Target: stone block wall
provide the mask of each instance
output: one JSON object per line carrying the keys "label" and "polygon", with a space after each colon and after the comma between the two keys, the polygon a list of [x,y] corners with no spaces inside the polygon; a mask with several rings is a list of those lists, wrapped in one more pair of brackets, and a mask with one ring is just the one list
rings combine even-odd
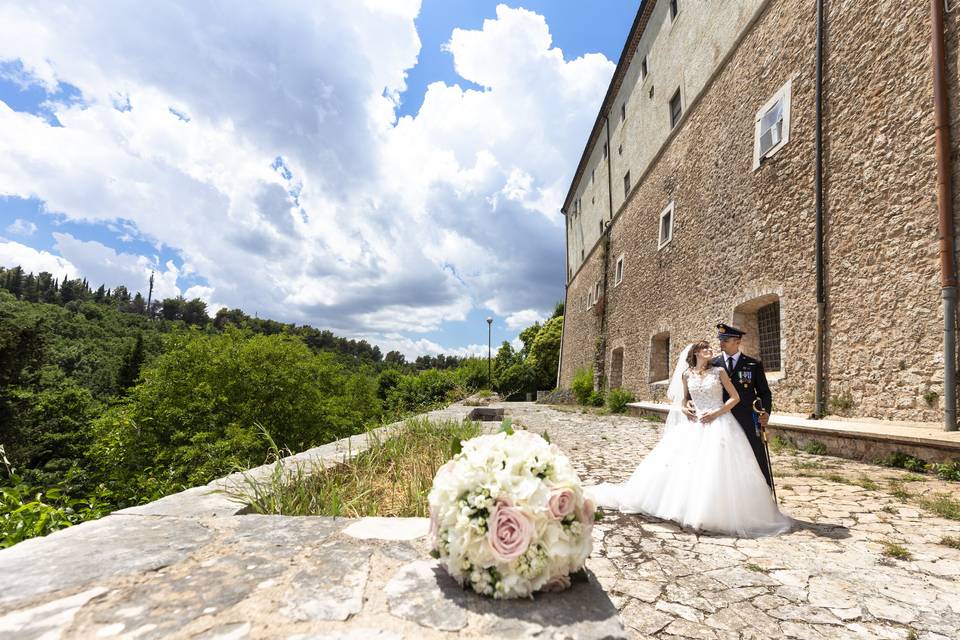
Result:
{"label": "stone block wall", "polygon": [[[623,348],[623,385],[642,399],[656,399],[663,390],[650,383],[652,337],[669,333],[672,369],[683,346],[698,339],[714,338],[716,322],[735,322],[752,331],[757,302],[780,301],[782,370],[773,374],[775,409],[805,413],[813,411],[816,302],[814,250],[814,87],[815,17],[813,4],[802,0],[772,0],[700,96],[610,227],[610,254],[625,256],[624,281],[607,292],[607,359],[613,349]],[[911,0],[862,3],[828,1],[824,96],[824,158],[828,398],[852,415],[937,422],[942,391],[942,340],[935,192],[929,2]],[[790,141],[774,156],[753,171],[754,119],[758,110],[788,81],[792,84]],[[580,312],[568,296],[561,386],[568,386],[585,346],[596,343],[598,322],[592,313]],[[658,215],[670,202],[674,203],[673,240],[658,250]],[[568,289],[570,296],[597,281],[597,264],[577,274]],[[956,17],[951,15],[951,41],[955,46]],[[743,350],[757,354],[749,340]]]}

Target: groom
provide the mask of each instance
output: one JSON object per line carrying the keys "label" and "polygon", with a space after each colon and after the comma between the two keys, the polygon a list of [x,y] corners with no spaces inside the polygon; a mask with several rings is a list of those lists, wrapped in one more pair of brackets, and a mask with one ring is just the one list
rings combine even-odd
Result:
{"label": "groom", "polygon": [[[745,333],[736,328],[722,323],[717,325],[719,341],[722,353],[712,360],[711,365],[725,368],[741,399],[731,412],[742,428],[752,448],[759,466],[768,484],[772,488],[773,484],[765,446],[761,436],[757,432],[754,423],[753,402],[759,397],[763,410],[759,415],[760,424],[765,428],[768,422],[772,405],[772,397],[761,361],[740,352],[741,338]],[[725,402],[729,398],[725,389],[722,397]]]}

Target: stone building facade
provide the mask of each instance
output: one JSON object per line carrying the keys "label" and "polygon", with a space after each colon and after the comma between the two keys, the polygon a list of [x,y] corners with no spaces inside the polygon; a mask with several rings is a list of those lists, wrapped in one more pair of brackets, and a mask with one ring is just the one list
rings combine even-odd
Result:
{"label": "stone building facade", "polygon": [[[568,388],[577,370],[593,366],[598,385],[630,389],[639,399],[661,399],[680,350],[692,341],[715,338],[714,324],[727,321],[749,332],[742,351],[764,359],[774,391],[775,410],[808,414],[814,410],[816,303],[814,207],[816,3],[805,0],[644,0],[563,208],[567,219],[567,291],[559,386]],[[825,381],[828,413],[903,420],[942,420],[943,372],[943,324],[938,251],[930,3],[926,0],[825,1],[823,97],[824,254],[826,298]],[[958,12],[946,14],[951,114],[956,114]]]}

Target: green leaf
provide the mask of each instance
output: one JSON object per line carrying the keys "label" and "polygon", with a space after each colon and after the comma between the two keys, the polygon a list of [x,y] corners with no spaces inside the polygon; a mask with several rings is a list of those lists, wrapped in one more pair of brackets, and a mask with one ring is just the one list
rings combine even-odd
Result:
{"label": "green leaf", "polygon": [[501,423],[500,431],[505,433],[509,436],[514,434],[514,430],[512,426],[512,418],[506,416]]}

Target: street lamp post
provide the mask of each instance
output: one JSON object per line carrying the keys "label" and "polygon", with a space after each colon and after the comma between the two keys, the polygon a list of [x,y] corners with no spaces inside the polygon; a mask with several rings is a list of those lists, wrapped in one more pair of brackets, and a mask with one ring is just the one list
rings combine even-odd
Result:
{"label": "street lamp post", "polygon": [[492,378],[491,355],[491,345],[492,327],[493,317],[487,317],[486,319],[488,326],[488,388],[492,391]]}

